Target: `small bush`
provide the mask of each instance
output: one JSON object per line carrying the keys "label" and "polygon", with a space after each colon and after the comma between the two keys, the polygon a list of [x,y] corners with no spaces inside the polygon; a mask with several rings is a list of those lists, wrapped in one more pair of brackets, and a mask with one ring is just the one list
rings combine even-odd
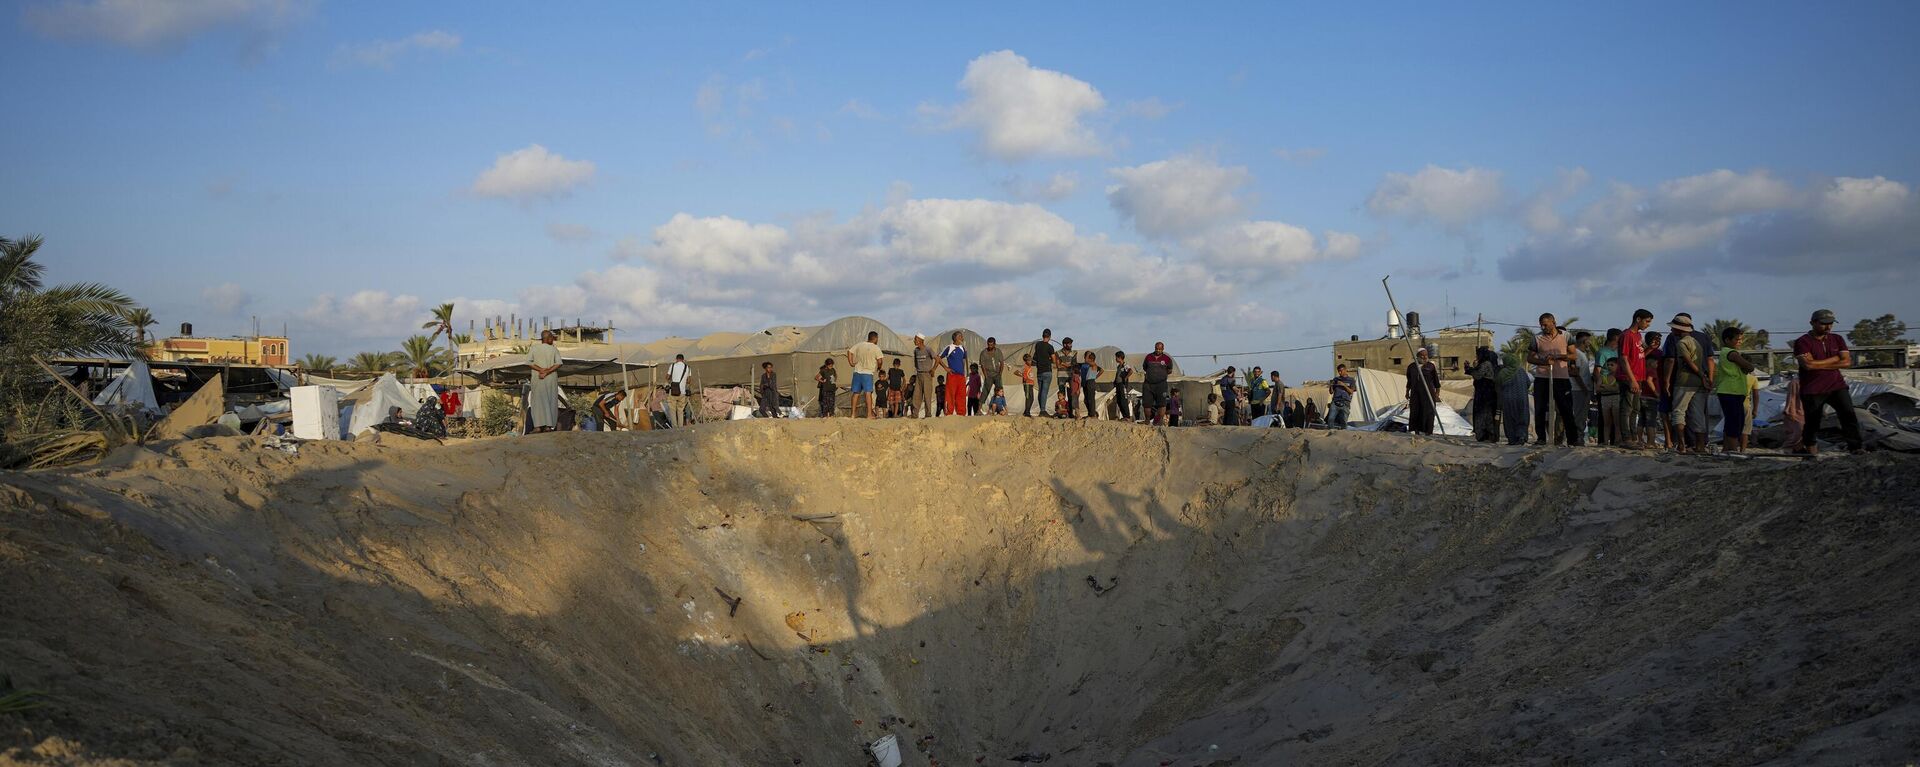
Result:
{"label": "small bush", "polygon": [[500,391],[489,389],[482,394],[480,412],[478,419],[481,432],[488,436],[496,436],[508,433],[514,430],[519,415],[510,396]]}

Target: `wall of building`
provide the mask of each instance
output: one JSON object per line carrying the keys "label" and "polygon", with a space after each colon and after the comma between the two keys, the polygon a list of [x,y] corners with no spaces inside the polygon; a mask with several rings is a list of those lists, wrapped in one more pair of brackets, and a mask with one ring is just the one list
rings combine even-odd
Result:
{"label": "wall of building", "polygon": [[[1368,340],[1337,342],[1334,347],[1334,365],[1346,364],[1351,368],[1360,367],[1402,374],[1413,359],[1406,338],[1383,338]],[[1466,367],[1471,364],[1479,346],[1494,346],[1492,331],[1445,331],[1417,338],[1412,342],[1416,346],[1423,344],[1438,347],[1433,360],[1443,380],[1467,379]]]}
{"label": "wall of building", "polygon": [[222,338],[172,337],[155,341],[149,349],[150,358],[158,361],[231,363],[274,366],[287,366],[290,359],[290,343],[285,337]]}

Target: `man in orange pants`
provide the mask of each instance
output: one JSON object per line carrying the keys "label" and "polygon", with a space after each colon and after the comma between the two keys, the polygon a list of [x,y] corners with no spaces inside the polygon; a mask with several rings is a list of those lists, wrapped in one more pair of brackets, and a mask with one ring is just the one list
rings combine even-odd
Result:
{"label": "man in orange pants", "polygon": [[962,343],[963,333],[955,332],[952,336],[952,342],[941,351],[940,357],[947,367],[948,371],[945,393],[945,413],[951,415],[964,415],[968,413],[967,396],[968,354]]}

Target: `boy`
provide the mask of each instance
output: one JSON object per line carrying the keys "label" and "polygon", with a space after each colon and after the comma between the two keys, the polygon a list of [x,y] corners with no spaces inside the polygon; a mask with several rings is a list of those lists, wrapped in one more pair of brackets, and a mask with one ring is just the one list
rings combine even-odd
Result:
{"label": "boy", "polygon": [[1169,427],[1175,427],[1181,426],[1182,404],[1180,390],[1176,388],[1170,392],[1166,411]]}
{"label": "boy", "polygon": [[983,379],[979,363],[974,363],[969,365],[969,372],[966,379],[966,406],[968,415],[980,415]]}
{"label": "boy", "polygon": [[904,406],[906,378],[901,359],[895,358],[887,374],[888,417],[901,417]]}
{"label": "boy", "polygon": [[990,401],[990,414],[1004,416],[1007,412],[1007,406],[1003,387],[996,387],[993,395]]}
{"label": "boy", "polygon": [[772,362],[763,362],[759,385],[760,409],[763,417],[772,418],[780,417],[778,389],[776,376]]}

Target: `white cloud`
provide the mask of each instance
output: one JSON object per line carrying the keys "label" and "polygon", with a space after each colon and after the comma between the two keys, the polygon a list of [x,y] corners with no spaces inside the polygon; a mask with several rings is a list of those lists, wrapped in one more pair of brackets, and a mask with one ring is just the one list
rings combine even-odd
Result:
{"label": "white cloud", "polygon": [[570,160],[536,143],[527,147],[499,156],[493,166],[479,175],[471,187],[472,192],[480,196],[513,199],[523,201],[560,196],[591,179],[597,170],[592,162]]}
{"label": "white cloud", "polygon": [[971,61],[958,87],[968,95],[964,102],[946,111],[952,126],[976,130],[979,149],[987,156],[1010,163],[1040,156],[1085,156],[1098,154],[1106,149],[1097,135],[1082,122],[1086,117],[1105,108],[1106,101],[1092,85],[1060,72],[1037,68],[1012,51],[1004,50],[983,55]]}
{"label": "white cloud", "polygon": [[228,282],[203,289],[201,295],[204,304],[218,313],[230,315],[252,302],[252,296],[238,284]]}
{"label": "white cloud", "polygon": [[789,240],[786,230],[770,224],[754,224],[724,216],[699,218],[680,212],[655,230],[653,246],[648,252],[649,260],[659,265],[714,275],[736,275],[763,272],[776,268],[777,260]]}
{"label": "white cloud", "polygon": [[582,224],[563,222],[549,222],[545,228],[549,237],[558,242],[582,242],[590,240],[596,237],[597,233],[592,227]]}
{"label": "white cloud", "polygon": [[871,105],[857,98],[848,100],[838,111],[841,113],[862,119],[873,120],[885,119],[886,115]]}
{"label": "white cloud", "polygon": [[1157,120],[1165,117],[1180,108],[1180,104],[1168,104],[1155,97],[1151,97],[1146,99],[1130,101],[1124,105],[1125,112],[1129,115],[1150,120]]}
{"label": "white cloud", "polygon": [[1043,181],[1028,181],[1016,174],[1003,179],[1000,185],[1009,194],[1019,198],[1031,200],[1057,201],[1072,196],[1078,189],[1080,179],[1077,173],[1072,171],[1061,171],[1053,174]]}
{"label": "white cloud", "polygon": [[1590,180],[1590,175],[1583,167],[1560,171],[1554,183],[1544,188],[1528,200],[1522,211],[1523,223],[1533,232],[1539,233],[1555,231],[1563,224],[1557,208],[1582,190]]}
{"label": "white cloud", "polygon": [[1070,303],[1126,310],[1139,313],[1165,315],[1188,312],[1231,300],[1237,291],[1214,271],[1194,262],[1165,255],[1152,255],[1135,246],[1092,240],[1077,248],[1073,258],[1075,271],[1060,282],[1058,293]]}
{"label": "white cloud", "polygon": [[398,40],[379,40],[358,44],[339,46],[333,56],[332,63],[335,67],[358,66],[391,69],[396,59],[411,52],[450,52],[459,48],[462,42],[460,35],[440,30],[422,31]]}
{"label": "white cloud", "polygon": [[1501,172],[1470,166],[1459,170],[1429,165],[1415,174],[1388,173],[1367,202],[1368,210],[1377,215],[1402,217],[1415,220],[1428,220],[1447,226],[1464,225],[1499,209],[1504,197]]}
{"label": "white cloud", "polygon": [[915,199],[890,208],[880,218],[879,238],[888,253],[911,262],[932,265],[962,264],[1008,273],[1027,273],[1060,263],[1077,241],[1073,225],[1039,206],[985,200]]}
{"label": "white cloud", "polygon": [[1258,282],[1290,276],[1302,265],[1327,260],[1343,260],[1357,257],[1362,249],[1361,239],[1357,235],[1335,231],[1324,233],[1324,244],[1318,243],[1307,229],[1278,221],[1246,221],[1220,227],[1188,239],[1187,247],[1209,266],[1229,273],[1241,281]]}
{"label": "white cloud", "polygon": [[1245,167],[1223,167],[1207,157],[1183,155],[1134,167],[1116,168],[1109,171],[1119,182],[1106,188],[1109,202],[1122,216],[1131,220],[1136,230],[1151,237],[1179,235],[1200,231],[1240,213],[1245,205],[1237,196],[1240,189],[1252,181],[1252,174]]}
{"label": "white cloud", "polygon": [[319,330],[353,340],[399,338],[418,330],[419,324],[425,321],[427,313],[420,299],[414,295],[394,294],[379,290],[362,290],[341,299],[330,293],[321,293],[301,315],[302,319]]}
{"label": "white cloud", "polygon": [[150,48],[179,44],[200,33],[224,27],[235,27],[266,34],[304,15],[308,3],[298,0],[62,0],[26,8],[23,15],[27,23],[44,35],[61,39],[94,40],[132,47]]}
{"label": "white cloud", "polygon": [[1501,274],[1509,280],[1612,276],[1636,268],[1648,268],[1658,259],[1682,269],[1708,269],[1771,274],[1872,271],[1920,258],[1920,207],[1908,185],[1882,177],[1834,179],[1800,189],[1763,171],[1739,173],[1724,169],[1663,182],[1649,190],[1615,183],[1607,194],[1566,215],[1529,213],[1528,222],[1535,233],[1514,247],[1500,262]]}
{"label": "white cloud", "polygon": [[1276,158],[1286,161],[1304,165],[1309,164],[1323,157],[1327,153],[1324,148],[1277,148],[1271,151]]}

